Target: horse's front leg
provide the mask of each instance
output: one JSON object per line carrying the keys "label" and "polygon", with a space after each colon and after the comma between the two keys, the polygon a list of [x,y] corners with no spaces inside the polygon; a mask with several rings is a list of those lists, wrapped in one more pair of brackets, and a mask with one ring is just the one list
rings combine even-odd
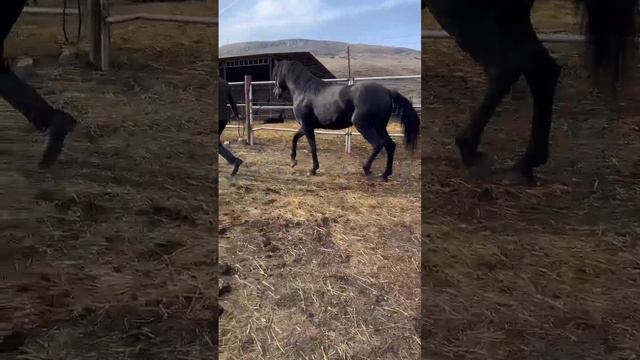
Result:
{"label": "horse's front leg", "polygon": [[305,129],[304,134],[306,135],[310,148],[312,157],[313,165],[312,169],[310,169],[309,174],[310,175],[315,175],[317,170],[319,169],[319,164],[317,154],[316,144],[315,137],[315,133],[313,128],[308,128],[310,129]]}
{"label": "horse's front leg", "polygon": [[297,164],[296,156],[297,154],[297,144],[299,140],[305,133],[303,128],[301,127],[294,135],[292,140],[291,155],[291,166],[292,168],[296,166]]}

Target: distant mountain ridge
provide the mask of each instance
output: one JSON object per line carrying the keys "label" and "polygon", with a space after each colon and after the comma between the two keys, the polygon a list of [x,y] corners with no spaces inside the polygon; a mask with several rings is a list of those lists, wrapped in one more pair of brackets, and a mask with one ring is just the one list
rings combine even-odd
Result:
{"label": "distant mountain ridge", "polygon": [[237,56],[252,54],[287,52],[303,52],[308,51],[319,57],[346,57],[347,53],[347,46],[350,46],[351,58],[410,56],[420,56],[420,52],[409,48],[360,44],[349,44],[344,42],[302,39],[285,39],[273,41],[258,41],[235,43],[222,46],[218,49],[220,57]]}

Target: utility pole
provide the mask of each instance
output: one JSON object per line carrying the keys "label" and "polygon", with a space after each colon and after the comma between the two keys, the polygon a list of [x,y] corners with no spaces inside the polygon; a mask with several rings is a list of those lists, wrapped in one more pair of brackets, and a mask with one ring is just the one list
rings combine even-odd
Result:
{"label": "utility pole", "polygon": [[[346,152],[350,154],[351,153],[352,137],[352,127],[348,127],[345,133],[345,148]],[[348,86],[353,85],[354,82],[351,76],[350,55],[350,48],[351,47],[347,46],[348,71]]]}
{"label": "utility pole", "polygon": [[351,80],[351,75],[350,58],[350,48],[351,47],[347,46],[347,50],[348,68],[348,80],[350,84],[352,83]]}

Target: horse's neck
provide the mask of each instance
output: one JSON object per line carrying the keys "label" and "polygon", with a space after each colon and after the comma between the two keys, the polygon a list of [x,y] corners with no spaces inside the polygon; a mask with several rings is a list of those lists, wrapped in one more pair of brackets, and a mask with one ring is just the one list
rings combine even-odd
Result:
{"label": "horse's neck", "polygon": [[328,85],[323,81],[317,78],[312,76],[301,78],[295,80],[289,81],[288,87],[289,87],[292,93],[297,93],[306,92],[310,90],[318,90],[323,88]]}

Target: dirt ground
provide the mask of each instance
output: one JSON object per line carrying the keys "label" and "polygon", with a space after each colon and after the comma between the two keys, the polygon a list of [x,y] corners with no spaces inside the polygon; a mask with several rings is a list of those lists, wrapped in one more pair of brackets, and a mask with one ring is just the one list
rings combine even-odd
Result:
{"label": "dirt ground", "polygon": [[351,155],[344,153],[344,138],[317,135],[320,169],[316,177],[307,176],[311,161],[306,140],[299,141],[298,166],[292,169],[289,165],[289,152],[292,133],[258,132],[253,147],[236,142],[238,131],[232,128],[223,133],[223,140],[230,140],[229,148],[246,162],[235,179],[228,176],[229,166],[220,159],[220,261],[226,269],[221,288],[222,295],[220,302],[225,311],[220,321],[220,358],[226,359],[416,359],[419,355],[419,307],[420,175],[419,151],[413,157],[404,149],[403,139],[398,139],[394,172],[388,184],[376,177],[383,172],[386,153],[382,152],[374,164],[374,177],[367,179],[362,174],[361,166],[371,150],[362,138],[355,138]]}
{"label": "dirt ground", "polygon": [[[635,101],[640,89],[637,73],[631,78],[634,87],[614,101],[590,89],[586,68],[581,66],[582,48],[578,45],[551,46],[553,53],[565,67],[558,89],[552,133],[551,160],[538,171],[540,186],[529,188],[468,181],[452,139],[483,95],[485,80],[479,68],[450,41],[423,40],[423,89],[426,119],[423,143],[423,290],[424,359],[634,359],[640,352],[639,286],[640,260],[637,220],[640,204],[639,188],[640,166],[637,156],[640,146],[640,110]],[[519,84],[504,103],[485,132],[481,149],[493,156],[498,166],[506,166],[525,150],[531,112],[526,86]],[[546,2],[536,8],[536,24],[541,30],[576,29],[572,8]],[[432,29],[438,28],[425,12],[425,27]]]}
{"label": "dirt ground", "polygon": [[[28,79],[53,103],[71,112],[83,121],[74,132],[57,166],[49,173],[40,173],[36,167],[42,148],[42,137],[31,129],[24,118],[5,103],[0,101],[0,244],[0,337],[15,331],[27,337],[20,349],[0,355],[4,359],[215,359],[217,318],[215,270],[216,186],[214,111],[214,37],[210,27],[149,23],[129,23],[113,29],[113,70],[103,74],[85,67],[86,55],[83,51],[80,65],[58,66],[56,59],[62,38],[60,17],[22,16],[6,47],[8,57],[34,56],[36,64]],[[114,12],[129,12],[141,7],[149,11],[214,15],[213,2],[129,6],[120,2]],[[60,2],[40,0],[40,6],[60,6]],[[100,137],[90,137],[89,125],[98,130]]]}

